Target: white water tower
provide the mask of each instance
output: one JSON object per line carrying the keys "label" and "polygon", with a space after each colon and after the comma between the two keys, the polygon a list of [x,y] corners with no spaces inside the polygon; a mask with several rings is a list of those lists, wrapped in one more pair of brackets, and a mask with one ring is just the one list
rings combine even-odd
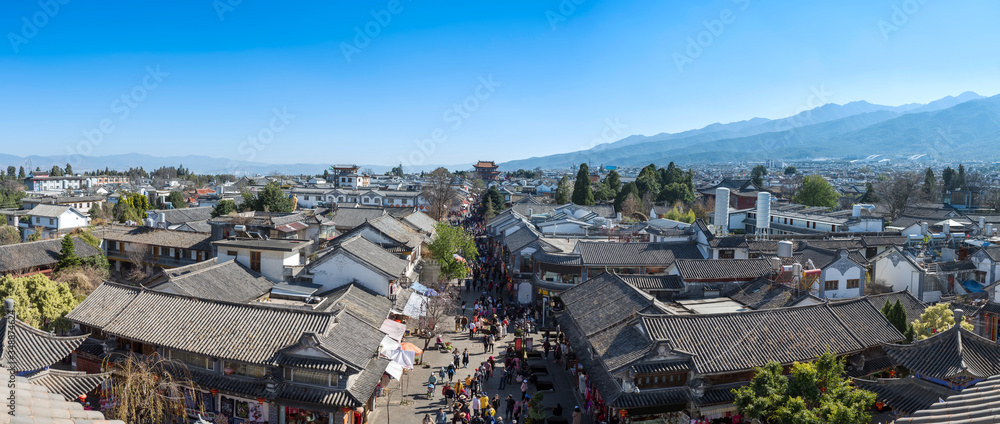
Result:
{"label": "white water tower", "polygon": [[770,220],[770,193],[764,192],[759,192],[757,198],[756,235],[766,235],[768,232]]}
{"label": "white water tower", "polygon": [[728,235],[728,223],[729,217],[728,212],[728,208],[730,196],[730,191],[728,188],[720,187],[716,189],[715,204],[714,221],[717,231],[723,236]]}

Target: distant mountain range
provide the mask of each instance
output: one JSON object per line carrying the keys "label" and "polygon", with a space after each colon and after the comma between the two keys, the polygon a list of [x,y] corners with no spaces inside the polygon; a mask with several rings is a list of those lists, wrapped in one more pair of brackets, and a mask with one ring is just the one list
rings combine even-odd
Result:
{"label": "distant mountain range", "polygon": [[[162,166],[175,166],[182,165],[193,172],[207,174],[266,175],[273,173],[285,175],[312,175],[321,174],[333,164],[307,164],[303,163],[291,164],[272,164],[242,161],[231,162],[226,159],[197,155],[160,157],[135,153],[104,156],[86,156],[74,157],[77,163],[71,163],[75,174],[85,171],[102,170],[106,168],[124,170],[130,167],[141,167],[147,171],[151,171]],[[65,167],[70,158],[64,155],[42,156],[35,155],[24,157],[5,154],[0,154],[0,168],[24,166],[27,171],[37,168],[48,171],[54,166]],[[357,164],[362,170],[369,168],[375,172],[388,172],[393,166]],[[430,171],[442,165],[426,165],[405,168],[406,172]],[[470,165],[461,167],[445,166],[449,169],[472,169]]]}
{"label": "distant mountain range", "polygon": [[722,163],[736,161],[773,159],[782,160],[804,160],[825,158],[853,160],[876,155],[949,159],[972,158],[989,161],[1000,157],[1000,95],[987,98],[972,92],[966,92],[956,96],[950,96],[924,104],[910,104],[899,106],[887,106],[858,101],[842,105],[828,104],[782,119],[757,118],[725,124],[716,123],[703,128],[677,133],[662,133],[651,136],[633,135],[615,142],[602,144],[587,150],[512,161],[500,164],[502,170],[544,168],[562,168],[581,163],[627,166],[642,166],[654,163],[662,166],[671,161],[683,164]]}

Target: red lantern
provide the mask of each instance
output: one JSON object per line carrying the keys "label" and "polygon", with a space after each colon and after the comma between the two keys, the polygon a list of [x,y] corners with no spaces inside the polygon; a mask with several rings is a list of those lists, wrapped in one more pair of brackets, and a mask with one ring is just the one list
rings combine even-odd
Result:
{"label": "red lantern", "polygon": [[266,402],[266,398],[257,398],[258,403],[262,404]]}
{"label": "red lantern", "polygon": [[219,392],[219,390],[217,389],[211,389],[210,392],[213,396],[218,394]]}
{"label": "red lantern", "polygon": [[881,402],[877,402],[876,405],[877,408],[880,412],[883,409],[884,405],[885,404]]}
{"label": "red lantern", "polygon": [[621,409],[623,410],[619,410],[619,415],[623,418],[627,417],[628,413],[627,410]]}
{"label": "red lantern", "polygon": [[80,403],[84,403],[87,396],[86,394],[83,394],[78,397]]}

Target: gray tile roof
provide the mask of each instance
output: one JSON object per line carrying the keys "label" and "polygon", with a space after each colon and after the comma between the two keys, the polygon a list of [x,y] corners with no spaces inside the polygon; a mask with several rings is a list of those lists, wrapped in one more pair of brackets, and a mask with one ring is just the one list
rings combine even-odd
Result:
{"label": "gray tile roof", "polygon": [[703,374],[720,374],[752,370],[773,360],[783,364],[813,360],[828,350],[841,355],[856,353],[886,342],[903,340],[903,336],[875,309],[864,299],[761,311],[697,315],[642,315],[640,321],[648,336],[656,341],[669,342],[672,349],[692,354],[696,370]]}
{"label": "gray tile roof", "polygon": [[883,403],[901,415],[905,416],[910,415],[919,410],[928,408],[942,399],[960,393],[960,392],[920,378],[897,378],[893,379],[878,379],[874,381],[859,379],[853,379],[855,387],[875,393],[877,401]]}
{"label": "gray tile roof", "polygon": [[676,260],[679,275],[686,281],[711,280],[749,281],[764,276],[769,275],[772,271],[769,259],[695,259],[693,260]]}
{"label": "gray tile roof", "polygon": [[618,275],[621,279],[630,285],[644,291],[679,291],[684,289],[684,285],[682,280],[679,276],[673,275]]}
{"label": "gray tile roof", "polygon": [[46,369],[27,376],[28,381],[34,384],[42,386],[49,390],[50,393],[56,393],[61,394],[66,401],[72,401],[96,388],[104,382],[110,377],[110,373],[106,373],[88,374],[83,372],[67,371],[52,369]]}
{"label": "gray tile roof", "polygon": [[[62,245],[62,239],[56,239],[6,245],[0,246],[0,274],[4,274],[34,268],[53,268],[58,261]],[[74,250],[79,257],[89,257],[104,253],[100,250],[91,246],[78,237],[74,237]]]}
{"label": "gray tile roof", "polygon": [[435,232],[435,227],[437,223],[434,219],[422,212],[417,211],[402,218],[402,221],[422,232],[427,234],[431,234]]}
{"label": "gray tile roof", "polygon": [[780,284],[775,284],[765,278],[759,278],[748,283],[744,284],[732,291],[724,295],[746,306],[747,308],[757,310],[781,308],[793,305],[807,296],[808,293],[797,295],[787,286]]}
{"label": "gray tile roof", "polygon": [[382,216],[386,214],[385,210],[381,208],[356,207],[358,208],[337,208],[334,213],[333,220],[335,227],[346,229],[351,229],[363,224],[368,220],[374,219]]}
{"label": "gray tile roof", "polygon": [[154,212],[160,215],[163,215],[168,225],[177,225],[193,221],[202,221],[210,219],[214,208],[209,206],[198,207],[175,209],[169,209],[151,210],[146,212]]}
{"label": "gray tile roof", "polygon": [[61,337],[35,328],[19,320],[15,319],[10,315],[6,315],[0,321],[0,336],[3,340],[0,344],[0,358],[5,366],[16,372],[33,371],[48,367],[68,356],[84,342],[86,335],[66,337]]}
{"label": "gray tile roof", "polygon": [[534,260],[544,263],[569,266],[581,266],[581,260],[579,254],[564,254],[552,253],[541,250],[537,250],[532,256]]}
{"label": "gray tile roof", "polygon": [[908,417],[897,419],[895,424],[975,424],[996,423],[1000,422],[1000,406],[997,406],[996,400],[1000,395],[1000,376],[993,376],[957,394],[948,397],[942,402],[938,402],[914,413]]}
{"label": "gray tile roof", "polygon": [[118,241],[129,243],[139,243],[148,245],[186,249],[211,251],[210,239],[211,235],[207,233],[200,233],[143,227],[136,227],[120,225],[97,227],[92,233],[100,239]]}
{"label": "gray tile roof", "polygon": [[604,242],[589,242],[581,241],[578,246],[583,264],[587,266],[668,266],[678,259],[703,259],[702,255],[694,243],[685,242],[665,243],[626,243]]}
{"label": "gray tile roof", "polygon": [[384,274],[391,279],[396,279],[403,275],[409,265],[407,261],[366,239],[360,235],[345,235],[334,240],[333,245],[319,254],[315,260],[306,266],[306,271],[310,272],[334,256],[346,254],[360,263]]}
{"label": "gray tile roof", "polygon": [[164,271],[166,281],[149,287],[153,290],[207,299],[239,303],[248,303],[259,298],[269,292],[274,285],[271,281],[234,260],[218,263],[218,258],[214,258],[207,261]]}
{"label": "gray tile roof", "polygon": [[415,248],[421,245],[424,241],[424,236],[400,221],[390,216],[382,216],[368,221],[367,224],[379,231],[381,233],[400,244]]}
{"label": "gray tile roof", "polygon": [[946,380],[962,375],[970,375],[976,378],[985,378],[1000,374],[1000,343],[988,340],[964,329],[958,324],[947,330],[923,340],[916,341],[909,345],[885,344],[884,348],[887,354],[897,362],[913,372],[927,378]]}
{"label": "gray tile roof", "polygon": [[126,424],[121,420],[106,420],[100,411],[84,410],[83,405],[78,402],[67,401],[63,394],[51,392],[44,386],[30,382],[24,377],[13,376],[10,370],[0,366],[0,377],[4,381],[14,381],[13,394],[14,410],[18,411],[17,416],[3,415],[8,421],[0,419],[0,421],[21,424],[58,424],[63,423],[86,424]]}
{"label": "gray tile roof", "polygon": [[28,215],[33,216],[55,218],[61,215],[71,208],[69,206],[45,204],[40,204],[29,210]]}
{"label": "gray tile roof", "polygon": [[193,298],[109,283],[105,283],[97,289],[66,317],[72,321],[101,329],[107,333],[163,347],[191,352],[207,356],[262,365],[274,365],[279,351],[299,342],[304,334],[315,334],[323,348],[353,367],[361,367],[378,348],[378,340],[371,344],[372,337],[364,336],[362,320],[345,311],[330,313],[275,307],[264,304],[240,304]]}
{"label": "gray tile roof", "polygon": [[541,234],[536,231],[531,225],[527,225],[505,237],[504,238],[504,243],[509,252],[517,252],[533,243],[541,238]]}
{"label": "gray tile roof", "polygon": [[652,296],[630,285],[618,275],[610,273],[603,273],[563,292],[560,297],[565,306],[566,315],[574,320],[582,332],[583,336],[588,337],[610,326],[632,317],[637,313],[645,311],[656,313],[661,312]]}
{"label": "gray tile roof", "polygon": [[194,221],[186,222],[174,229],[180,231],[198,232],[207,233],[211,233],[211,226],[207,220],[200,220]]}

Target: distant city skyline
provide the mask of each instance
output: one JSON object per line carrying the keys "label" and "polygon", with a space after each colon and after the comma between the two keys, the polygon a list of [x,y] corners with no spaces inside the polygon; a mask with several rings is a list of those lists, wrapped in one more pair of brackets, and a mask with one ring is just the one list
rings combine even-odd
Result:
{"label": "distant city skyline", "polygon": [[730,0],[680,4],[672,3],[571,1],[486,3],[385,1],[344,4],[217,1],[177,1],[158,8],[155,3],[50,1],[0,4],[8,44],[0,48],[3,129],[7,138],[2,154],[20,155],[106,156],[132,152],[160,156],[206,155],[230,160],[272,163],[459,164],[485,160],[505,161],[585,149],[632,135],[675,132],[758,117],[777,119],[826,103],[843,104],[859,100],[888,105],[926,102],[972,90],[986,97],[1000,93],[998,31],[992,21],[1000,6],[991,2],[847,1],[830,4]]}

